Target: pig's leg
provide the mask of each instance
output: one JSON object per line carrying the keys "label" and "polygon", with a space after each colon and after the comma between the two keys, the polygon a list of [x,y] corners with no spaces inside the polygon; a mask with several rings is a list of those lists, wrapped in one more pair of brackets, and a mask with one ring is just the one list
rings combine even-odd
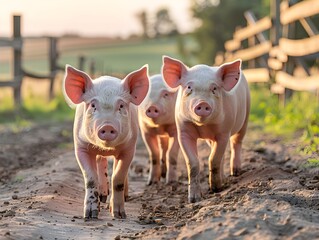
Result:
{"label": "pig's leg", "polygon": [[161,177],[166,178],[167,167],[167,159],[168,161],[167,155],[168,151],[169,139],[168,137],[160,137],[161,150],[160,154],[161,164]]}
{"label": "pig's leg", "polygon": [[233,135],[230,139],[231,154],[230,163],[230,174],[236,176],[240,175],[241,169],[241,152],[243,139],[245,135],[247,126],[247,120],[246,120],[243,127],[242,128],[238,133]]}
{"label": "pig's leg", "polygon": [[124,200],[127,201],[128,201],[129,197],[128,192],[129,188],[128,177],[128,175],[125,180],[124,189]]}
{"label": "pig's leg", "polygon": [[[129,197],[128,192],[129,185],[128,184],[128,175],[125,180],[124,187],[124,200],[127,201]],[[115,172],[118,164],[118,160],[114,158],[113,167],[113,173]]]}
{"label": "pig's leg", "polygon": [[84,178],[85,186],[84,210],[84,219],[94,218],[98,218],[99,210],[100,210],[99,187],[97,171],[96,156],[95,154],[90,154],[84,149],[76,149],[76,152],[75,152],[77,160],[82,172]]}
{"label": "pig's leg", "polygon": [[98,155],[96,159],[97,159],[97,163],[98,179],[100,189],[99,194],[100,192],[100,201],[104,203],[105,203],[109,194],[109,187],[108,168],[108,162],[107,158],[102,156]]}
{"label": "pig's leg", "polygon": [[187,130],[182,131],[179,135],[179,140],[180,146],[184,156],[188,172],[188,202],[193,203],[201,200],[200,178],[199,177],[200,170],[199,163],[197,148],[197,136],[196,129],[190,126],[189,128],[186,127]]}
{"label": "pig's leg", "polygon": [[150,170],[147,185],[151,185],[151,184],[159,182],[161,177],[160,155],[158,139],[157,135],[143,134],[143,138],[146,146],[149,153],[150,165]]}
{"label": "pig's leg", "polygon": [[167,170],[166,183],[170,183],[178,181],[177,180],[177,161],[179,149],[179,145],[177,137],[178,136],[169,138],[169,147],[167,161]]}
{"label": "pig's leg", "polygon": [[242,142],[238,135],[236,134],[237,135],[233,135],[230,140],[231,153],[230,162],[230,175],[234,176],[238,176],[240,174],[241,168],[241,161],[240,157],[241,151]]}
{"label": "pig's leg", "polygon": [[127,177],[128,170],[131,162],[133,158],[133,155],[126,155],[124,156],[119,158],[119,160],[115,160],[116,164],[115,163],[116,166],[113,172],[112,179],[112,193],[110,203],[110,213],[111,211],[113,217],[118,218],[126,218],[126,215],[124,207],[124,188]]}
{"label": "pig's leg", "polygon": [[214,192],[218,192],[222,190],[223,179],[224,175],[223,170],[223,161],[224,153],[228,143],[228,137],[221,137],[216,140],[216,142],[211,142],[212,149],[211,153],[209,157],[209,179],[210,191]]}

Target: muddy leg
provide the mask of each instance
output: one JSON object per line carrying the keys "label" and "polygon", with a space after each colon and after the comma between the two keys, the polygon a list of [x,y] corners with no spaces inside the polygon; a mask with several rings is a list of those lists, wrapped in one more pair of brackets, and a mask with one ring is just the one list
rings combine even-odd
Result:
{"label": "muddy leg", "polygon": [[161,165],[161,176],[162,178],[166,178],[167,167],[167,156],[169,144],[169,138],[167,137],[160,137],[160,143],[161,149],[160,153]]}
{"label": "muddy leg", "polygon": [[177,181],[177,162],[179,149],[179,145],[177,137],[177,135],[174,139],[173,137],[169,139],[169,149],[167,155],[167,168],[166,183],[172,183]]}
{"label": "muddy leg", "polygon": [[86,149],[76,149],[75,154],[83,175],[85,184],[85,188],[84,209],[84,213],[83,215],[85,219],[98,218],[98,216],[100,209],[99,188],[99,184],[97,172],[96,155],[91,155],[87,153]]}
{"label": "muddy leg", "polygon": [[110,203],[110,213],[111,211],[113,217],[118,218],[126,218],[126,215],[124,207],[124,203],[125,199],[124,194],[124,188],[127,177],[128,170],[133,157],[134,156],[128,156],[124,157],[119,160],[115,160],[116,164],[115,163],[116,166],[113,172],[112,179],[112,193]]}
{"label": "muddy leg", "polygon": [[101,202],[105,203],[109,194],[109,187],[108,168],[108,162],[107,158],[102,156],[98,155],[96,159],[97,159],[97,170],[98,174],[99,190],[100,196],[99,194],[100,200]]}
{"label": "muddy leg", "polygon": [[218,140],[212,144],[212,151],[209,157],[209,179],[210,191],[214,192],[218,192],[222,190],[223,180],[224,176],[223,167],[223,161],[224,153],[228,143],[228,141],[227,136],[223,138]]}

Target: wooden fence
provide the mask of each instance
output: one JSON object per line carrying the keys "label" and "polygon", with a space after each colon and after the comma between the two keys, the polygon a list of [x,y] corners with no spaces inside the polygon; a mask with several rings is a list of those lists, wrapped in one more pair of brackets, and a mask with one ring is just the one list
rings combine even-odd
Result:
{"label": "wooden fence", "polygon": [[[58,38],[54,37],[45,37],[49,43],[48,56],[49,70],[47,74],[40,74],[28,71],[24,69],[22,65],[23,43],[23,38],[21,34],[21,16],[13,16],[13,33],[12,38],[0,38],[0,47],[12,48],[13,52],[13,71],[12,78],[3,80],[3,78],[0,82],[0,88],[7,87],[13,88],[14,101],[16,108],[22,105],[21,88],[24,77],[28,77],[41,80],[50,80],[49,94],[49,98],[52,99],[54,95],[54,83],[56,76],[59,71],[64,71],[64,66],[60,66],[58,63],[59,58],[58,45]],[[78,62],[79,66],[77,67],[82,70],[84,67],[86,61],[85,56],[80,56]],[[90,65],[90,70],[91,74],[94,74],[95,67],[92,61]]]}
{"label": "wooden fence", "polygon": [[23,44],[21,34],[20,16],[13,16],[13,36],[10,40],[10,38],[0,38],[0,47],[9,47],[13,49],[13,79],[6,80],[4,81],[0,81],[0,87],[12,87],[14,92],[14,100],[16,104],[20,105],[21,103],[21,86],[23,77],[22,64],[22,48]]}
{"label": "wooden fence", "polygon": [[[312,19],[319,16],[319,0],[298,1],[278,0],[273,0],[271,8],[271,16],[257,20],[253,13],[249,11],[244,14],[247,21],[247,26],[238,28],[233,34],[233,38],[225,43],[225,47],[226,51],[221,61],[229,61],[240,57],[243,61],[245,73],[249,82],[266,82],[270,84],[272,92],[284,96],[289,97],[293,91],[317,91],[319,94],[319,77],[318,68],[313,68],[314,62],[319,58],[319,33]],[[297,39],[296,25],[299,21],[299,27],[309,35],[301,39]]]}

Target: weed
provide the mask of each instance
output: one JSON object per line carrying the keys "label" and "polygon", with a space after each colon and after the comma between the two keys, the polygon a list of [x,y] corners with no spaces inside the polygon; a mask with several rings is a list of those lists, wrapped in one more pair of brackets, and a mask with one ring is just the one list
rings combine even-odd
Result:
{"label": "weed", "polygon": [[302,166],[305,168],[318,168],[319,166],[319,159],[313,158],[309,158],[307,161],[307,163]]}

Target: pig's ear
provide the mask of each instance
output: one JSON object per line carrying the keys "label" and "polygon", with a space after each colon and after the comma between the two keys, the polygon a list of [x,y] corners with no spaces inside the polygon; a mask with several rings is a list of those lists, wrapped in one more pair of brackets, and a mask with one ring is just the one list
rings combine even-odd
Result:
{"label": "pig's ear", "polygon": [[221,78],[222,82],[222,86],[226,91],[230,91],[237,83],[239,81],[241,68],[241,60],[239,59],[237,60],[233,61],[235,62],[226,63],[220,66],[218,70],[218,73]]}
{"label": "pig's ear", "polygon": [[149,89],[148,65],[144,65],[143,67],[138,70],[133,72],[128,75],[127,75],[123,81],[124,89],[130,93],[131,97],[131,102],[136,105],[138,105],[143,101],[147,94]]}
{"label": "pig's ear", "polygon": [[181,79],[182,75],[186,72],[188,67],[183,63],[180,61],[176,59],[171,58],[167,56],[163,56],[162,75],[164,80],[167,84],[169,87],[174,88],[178,87],[181,83]]}
{"label": "pig's ear", "polygon": [[66,65],[65,72],[65,76],[63,84],[63,91],[66,98],[73,104],[78,104],[82,102],[83,100],[83,95],[87,90],[91,88],[93,84],[91,79],[86,73],[79,70],[69,65]]}

